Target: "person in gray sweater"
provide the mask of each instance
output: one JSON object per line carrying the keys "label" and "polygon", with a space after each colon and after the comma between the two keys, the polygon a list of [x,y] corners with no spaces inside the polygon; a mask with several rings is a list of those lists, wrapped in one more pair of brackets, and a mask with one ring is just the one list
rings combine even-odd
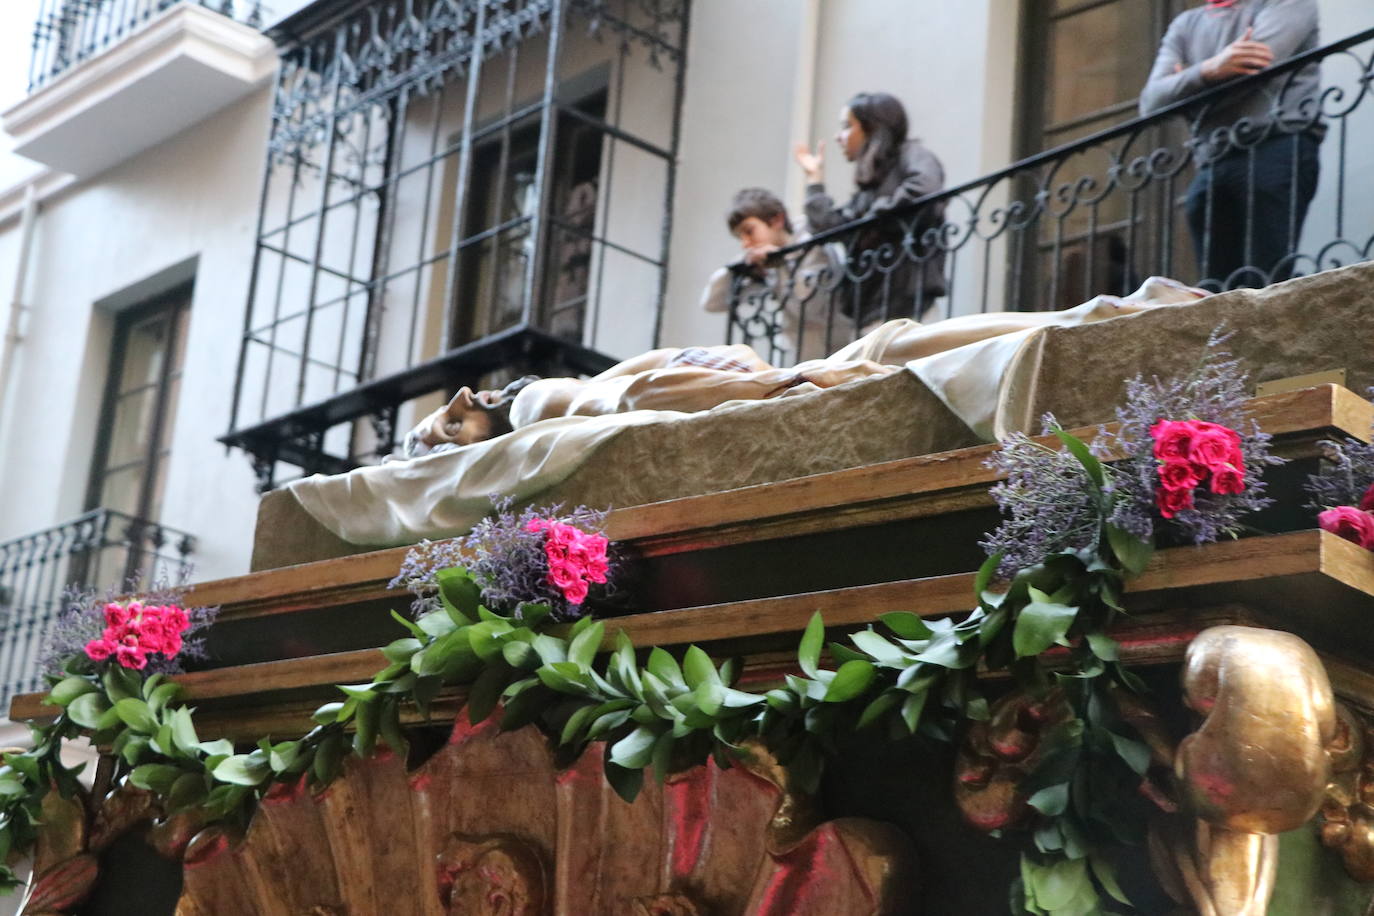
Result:
{"label": "person in gray sweater", "polygon": [[745,188],[735,194],[725,221],[730,232],[739,241],[747,270],[738,274],[730,266],[719,268],[711,275],[701,297],[701,307],[710,312],[728,312],[735,305],[733,320],[748,331],[768,337],[769,357],[780,365],[822,358],[838,345],[831,307],[831,294],[844,274],[844,250],[837,243],[819,244],[780,255],[778,250],[806,242],[811,234],[804,225],[795,233],[785,205],[775,194],[763,188]]}
{"label": "person in gray sweater", "polygon": [[[1202,276],[1221,288],[1277,282],[1291,276],[1304,221],[1319,179],[1318,151],[1325,127],[1319,116],[1320,70],[1315,62],[1293,72],[1240,89],[1198,111],[1188,111],[1195,135],[1195,158],[1198,169],[1187,194],[1186,212]],[[1169,26],[1140,99],[1140,113],[1145,116],[1217,85],[1257,73],[1273,65],[1319,47],[1317,0],[1210,0],[1207,5],[1182,12]]]}
{"label": "person in gray sweater", "polygon": [[[918,140],[908,138],[908,120],[903,104],[889,93],[863,92],[856,94],[841,111],[841,128],[835,139],[848,160],[855,163],[856,192],[846,204],[837,204],[823,186],[823,140],[814,151],[805,143],[797,145],[794,156],[808,179],[804,212],[811,231],[818,233],[856,220],[885,214],[943,189],[945,176],[940,160]],[[924,237],[943,224],[944,204],[936,203],[904,217],[896,217],[842,239],[849,249],[849,270],[854,280],[836,290],[843,314],[852,320],[854,329],[860,332],[878,321],[904,317],[918,318],[946,293],[945,251]]]}

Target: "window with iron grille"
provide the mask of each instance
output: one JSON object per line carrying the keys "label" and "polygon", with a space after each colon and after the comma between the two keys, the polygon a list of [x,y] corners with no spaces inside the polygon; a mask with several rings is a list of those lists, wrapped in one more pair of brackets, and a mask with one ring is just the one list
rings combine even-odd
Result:
{"label": "window with iron grille", "polygon": [[524,374],[571,374],[600,371],[620,356],[655,346],[661,315],[688,17],[687,0],[357,0],[316,3],[278,27],[282,58],[230,433],[223,440],[251,452],[264,488],[293,470],[334,472],[375,460],[394,446],[397,430],[439,404],[459,385],[490,386]]}
{"label": "window with iron grille", "polygon": [[[188,318],[193,286],[188,283],[116,316],[112,349],[85,510],[109,510],[152,525],[161,517],[161,504],[173,434],[173,420],[181,382]],[[87,582],[123,583],[146,571],[143,544],[136,538],[125,550],[91,554],[93,568],[82,571]]]}

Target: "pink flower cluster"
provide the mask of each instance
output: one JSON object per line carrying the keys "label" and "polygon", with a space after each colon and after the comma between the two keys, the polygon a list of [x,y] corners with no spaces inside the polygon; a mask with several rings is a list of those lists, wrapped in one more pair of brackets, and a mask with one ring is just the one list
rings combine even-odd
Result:
{"label": "pink flower cluster", "polygon": [[586,599],[591,583],[606,583],[609,566],[607,552],[609,540],[600,534],[589,534],[571,525],[552,519],[537,518],[527,522],[526,531],[545,531],[544,548],[548,566],[547,581],[559,590],[570,604],[579,605]]}
{"label": "pink flower cluster", "polygon": [[1180,511],[1193,508],[1195,490],[1206,483],[1213,494],[1233,495],[1243,492],[1245,471],[1240,434],[1226,426],[1198,420],[1177,421],[1160,420],[1149,429],[1154,443],[1153,454],[1160,462],[1156,504],[1163,518],[1172,518]]}
{"label": "pink flower cluster", "polygon": [[124,604],[113,602],[106,604],[104,611],[105,627],[101,638],[89,641],[85,646],[85,653],[92,661],[103,662],[113,656],[122,667],[141,670],[146,667],[149,654],[159,653],[168,659],[174,658],[182,650],[182,634],[188,629],[190,622],[186,610],[174,605],[146,606],[136,600]]}
{"label": "pink flower cluster", "polygon": [[1358,506],[1340,506],[1321,512],[1318,516],[1318,523],[1321,528],[1368,549],[1374,550],[1374,485],[1364,493]]}

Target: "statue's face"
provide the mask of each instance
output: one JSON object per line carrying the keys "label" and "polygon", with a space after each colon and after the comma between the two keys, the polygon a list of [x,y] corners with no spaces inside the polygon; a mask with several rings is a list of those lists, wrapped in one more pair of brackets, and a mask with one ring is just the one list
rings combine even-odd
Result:
{"label": "statue's face", "polygon": [[451,441],[459,445],[466,445],[492,438],[495,429],[490,412],[491,399],[497,392],[484,391],[475,393],[466,386],[458,391],[446,409],[445,431]]}
{"label": "statue's face", "polygon": [[849,108],[845,107],[841,110],[840,121],[840,129],[836,136],[836,141],[848,161],[852,162],[858,159],[867,140],[866,134],[862,126]]}

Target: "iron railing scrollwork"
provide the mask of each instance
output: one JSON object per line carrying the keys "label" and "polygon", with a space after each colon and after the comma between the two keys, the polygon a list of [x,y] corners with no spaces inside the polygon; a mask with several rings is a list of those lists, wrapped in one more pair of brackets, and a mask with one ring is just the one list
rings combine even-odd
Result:
{"label": "iron railing scrollwork", "polygon": [[197,542],[191,534],[103,507],[90,511],[63,524],[0,543],[0,702],[6,709],[13,694],[35,691],[43,686],[37,658],[52,625],[61,611],[63,596],[69,589],[91,587],[118,589],[162,581],[176,584],[189,574],[189,562]]}
{"label": "iron railing scrollwork", "polygon": [[[782,365],[796,360],[798,353],[832,352],[885,318],[934,318],[974,311],[1065,309],[1098,294],[1126,294],[1151,275],[1169,276],[1213,291],[1257,286],[1374,257],[1374,175],[1357,151],[1374,146],[1374,29],[1370,29],[1128,122],[1020,161],[996,173],[953,187],[884,214],[822,232],[778,252],[766,273],[735,264],[726,340],[748,343]],[[1266,198],[1266,191],[1298,183],[1300,157],[1320,153],[1320,177],[1302,232],[1296,194]],[[1245,188],[1238,200],[1219,197],[1216,180],[1189,201],[1186,192],[1197,168],[1240,174]],[[923,286],[907,296],[901,276],[943,257],[947,295],[932,300]],[[1264,92],[1269,114],[1216,125],[1239,98]],[[1287,247],[1273,258],[1259,253],[1256,230],[1265,219],[1287,230]],[[1297,98],[1300,72],[1320,66],[1321,91]],[[816,248],[841,245],[847,253],[818,266]],[[1259,179],[1277,144],[1284,172]],[[1225,242],[1242,253],[1222,269],[1218,246]]]}

